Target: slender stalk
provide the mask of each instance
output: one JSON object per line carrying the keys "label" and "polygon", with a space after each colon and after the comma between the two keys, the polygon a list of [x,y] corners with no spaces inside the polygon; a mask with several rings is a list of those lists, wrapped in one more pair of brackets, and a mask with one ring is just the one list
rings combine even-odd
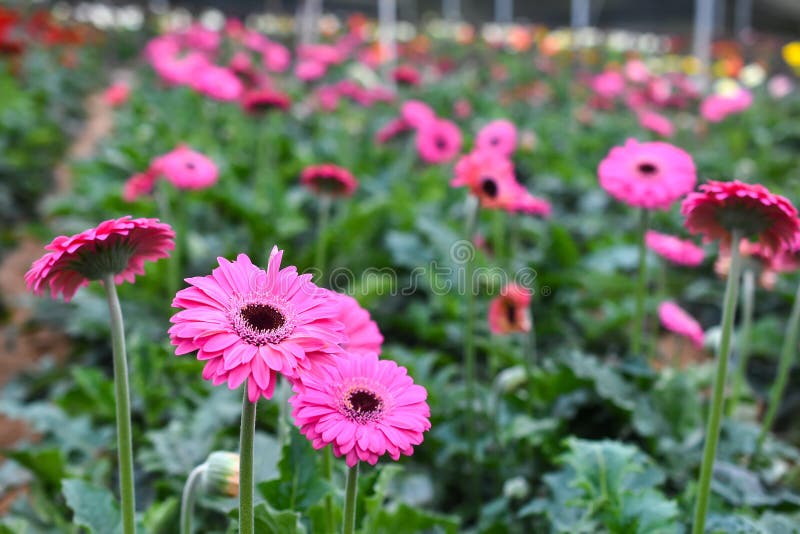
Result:
{"label": "slender stalk", "polygon": [[505,266],[506,257],[505,244],[505,232],[506,228],[504,222],[504,215],[503,210],[494,210],[492,222],[493,226],[492,230],[493,232],[493,248],[495,259],[500,266]]}
{"label": "slender stalk", "polygon": [[129,383],[126,354],[123,318],[114,280],[114,275],[110,273],[104,276],[103,281],[108,302],[112,343],[113,364],[116,410],[116,421],[118,448],[118,460],[119,480],[124,534],[135,534],[135,498],[132,441]]}
{"label": "slender stalk", "polygon": [[185,484],[182,495],[180,517],[180,534],[192,534],[192,520],[194,505],[197,495],[197,488],[201,480],[202,475],[207,468],[206,464],[201,464],[193,469],[189,475]]}
{"label": "slender stalk", "polygon": [[649,210],[642,208],[640,212],[639,236],[638,249],[639,256],[638,269],[638,276],[635,297],[635,313],[631,341],[631,349],[634,355],[639,355],[641,350],[642,342],[642,338],[645,322],[645,312],[646,270],[646,256],[647,252],[645,242],[645,234],[647,230],[649,222]]}
{"label": "slender stalk", "polygon": [[254,493],[253,456],[256,414],[256,403],[250,402],[246,385],[244,391],[240,435],[240,489],[239,518],[240,534],[255,534],[253,501]]}
{"label": "slender stalk", "polygon": [[[323,473],[327,481],[332,482],[333,476],[333,467],[331,447],[326,447],[322,452],[322,463]],[[329,532],[334,532],[333,502],[332,497],[329,492],[325,497],[324,504],[325,509],[326,531]]]}
{"label": "slender stalk", "polygon": [[[465,282],[463,290],[465,302],[464,359],[464,368],[466,387],[467,413],[467,428],[468,450],[471,458],[476,458],[476,448],[475,401],[475,361],[476,357],[474,331],[476,289],[474,285],[474,247],[467,252],[465,264]],[[472,244],[472,238],[477,222],[479,210],[479,205],[476,198],[470,196],[467,200],[466,236],[468,243]],[[470,471],[473,475],[473,483],[469,485],[473,504],[477,505],[477,484],[475,467]]]}
{"label": "slender stalk", "polygon": [[355,526],[357,501],[356,503],[358,475],[359,463],[356,463],[353,467],[349,469],[346,483],[344,515],[343,522],[343,534],[353,534]]}
{"label": "slender stalk", "polygon": [[755,456],[758,456],[767,434],[771,429],[788,382],[789,372],[797,352],[798,336],[800,329],[800,284],[799,284],[786,328],[776,380],[771,388],[768,408],[757,443]]}
{"label": "slender stalk", "polygon": [[748,268],[743,270],[741,283],[742,293],[742,312],[741,321],[737,338],[737,348],[738,360],[731,394],[726,411],[726,415],[731,416],[734,412],[739,400],[746,381],[746,373],[750,350],[750,343],[754,311],[755,289],[755,275],[752,269]]}
{"label": "slender stalk", "polygon": [[331,197],[328,195],[322,195],[318,204],[317,233],[317,239],[316,243],[314,267],[321,272],[319,283],[324,285],[324,274],[326,271],[326,233],[330,217],[331,205]]}
{"label": "slender stalk", "polygon": [[[698,485],[698,495],[695,510],[692,534],[703,534],[710,496],[710,488],[723,408],[725,383],[728,362],[730,354],[733,325],[736,310],[741,266],[741,258],[738,246],[731,246],[731,263],[724,297],[723,308],[721,341],[719,345],[717,367],[713,387],[712,398],[706,433],[706,439]],[[738,244],[741,238],[741,232],[735,229],[732,233],[732,243]]]}

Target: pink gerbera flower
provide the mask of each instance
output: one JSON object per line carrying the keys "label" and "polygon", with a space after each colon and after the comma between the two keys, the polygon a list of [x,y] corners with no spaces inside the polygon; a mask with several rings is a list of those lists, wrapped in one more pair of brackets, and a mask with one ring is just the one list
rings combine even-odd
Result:
{"label": "pink gerbera flower", "polygon": [[651,131],[663,137],[671,138],[674,134],[674,127],[672,123],[667,117],[652,111],[644,110],[637,113],[637,117],[640,125],[643,128]]}
{"label": "pink gerbera flower", "polygon": [[144,274],[144,261],[153,261],[169,256],[168,252],[174,248],[174,232],[169,225],[161,223],[155,219],[125,217],[104,221],[97,226],[72,236],[59,236],[44,248],[50,252],[34,262],[31,268],[24,276],[28,289],[39,296],[48,285],[53,299],[61,292],[65,301],[70,301],[78,288],[86,285],[92,280],[98,280],[113,273],[115,283],[120,285],[124,281],[133,282],[136,275]]}
{"label": "pink gerbera flower", "polygon": [[516,149],[517,141],[517,130],[513,123],[507,120],[495,120],[483,127],[478,134],[476,140],[476,150],[491,150],[496,151],[505,156],[511,156]]}
{"label": "pink gerbera flower", "polygon": [[216,183],[218,178],[218,168],[212,160],[203,154],[192,149],[182,143],[176,149],[153,160],[148,173],[156,175],[162,175],[177,188],[191,190],[205,189]]}
{"label": "pink gerbera flower", "polygon": [[283,92],[267,88],[262,88],[249,91],[245,93],[242,99],[242,107],[249,113],[255,115],[261,114],[273,110],[287,111],[291,106],[291,100],[289,96]]}
{"label": "pink gerbera flower", "polygon": [[625,81],[622,75],[616,71],[608,70],[594,76],[591,81],[591,87],[596,95],[604,99],[612,99],[622,94],[625,88]]}
{"label": "pink gerbera flower", "polygon": [[670,261],[677,264],[687,266],[697,266],[701,264],[704,258],[704,252],[703,248],[688,240],[684,240],[674,236],[650,230],[645,233],[645,240],[646,246],[661,256]]}
{"label": "pink gerbera flower", "polygon": [[700,109],[700,113],[702,117],[710,122],[720,122],[730,115],[740,113],[749,108],[753,99],[751,92],[743,88],[737,88],[729,94],[713,94],[707,97],[701,102]]}
{"label": "pink gerbera flower", "polygon": [[413,86],[419,85],[421,81],[421,75],[415,68],[409,65],[400,65],[392,72],[392,76],[395,82],[402,85]]}
{"label": "pink gerbera flower", "polygon": [[234,72],[227,68],[214,65],[207,65],[198,69],[193,73],[189,82],[192,88],[205,95],[213,99],[221,101],[234,101],[240,98],[244,90],[244,85]]}
{"label": "pink gerbera flower", "polygon": [[327,71],[327,65],[318,61],[312,60],[302,60],[295,67],[295,75],[299,80],[307,82],[315,81],[324,77]]}
{"label": "pink gerbera flower", "polygon": [[379,129],[375,135],[375,139],[378,143],[382,144],[387,142],[396,136],[404,132],[406,132],[412,129],[410,125],[401,117],[398,117],[393,119]]}
{"label": "pink gerbera flower", "polygon": [[347,353],[361,355],[369,353],[380,354],[382,345],[384,339],[376,323],[371,318],[369,312],[360,306],[357,300],[350,296],[331,291],[331,297],[335,299],[339,308],[337,318],[345,327],[344,332],[348,340],[341,346]]}
{"label": "pink gerbera flower", "polygon": [[433,164],[445,163],[452,160],[461,151],[462,138],[461,133],[457,126],[451,121],[443,119],[436,119],[432,121],[424,124],[418,129],[416,141],[417,150],[420,156],[425,162]]}
{"label": "pink gerbera flower", "polygon": [[515,197],[508,207],[508,211],[523,213],[529,215],[545,217],[549,217],[552,211],[552,206],[547,200],[537,197],[528,192],[522,185],[519,185]]}
{"label": "pink gerbera flower", "polygon": [[387,454],[396,461],[402,455],[413,455],[413,447],[423,442],[423,432],[430,429],[430,410],[426,401],[427,395],[425,388],[414,384],[406,369],[389,360],[379,360],[375,353],[356,358],[337,358],[335,366],[321,367],[302,376],[302,383],[294,386],[295,395],[289,398],[295,423],[317,450],[331,444],[336,457],[344,456],[348,466],[352,467],[362,460],[374,465],[381,455]]}
{"label": "pink gerbera flower", "polygon": [[238,388],[246,379],[250,402],[256,402],[259,397],[271,398],[275,384],[275,374],[279,372],[289,377],[296,377],[299,372],[312,368],[314,353],[333,354],[341,351],[339,344],[345,341],[342,324],[335,319],[338,312],[335,301],[327,296],[327,291],[311,283],[311,275],[298,275],[295,267],[280,268],[283,252],[273,247],[266,272],[255,266],[246,254],[240,254],[234,262],[218,257],[219,266],[209,276],[186,279],[191,287],[178,291],[172,307],[184,308],[171,318],[170,339],[178,356],[197,350],[197,359],[206,361],[203,377],[217,385],[227,382],[230,389]]}
{"label": "pink gerbera flower", "polygon": [[632,206],[648,209],[667,209],[677,200],[691,191],[696,184],[696,170],[691,156],[681,149],[665,142],[651,142],[641,143],[630,138],[623,146],[614,147],[600,164],[598,170],[600,185],[613,197]]}
{"label": "pink gerbera flower", "polygon": [[455,167],[455,175],[449,185],[456,187],[468,187],[471,193],[477,197],[484,208],[493,209],[508,209],[518,198],[518,194],[521,186],[515,181],[513,165],[508,158],[495,151],[475,151],[461,157]]}
{"label": "pink gerbera flower", "polygon": [[140,197],[150,194],[153,190],[157,177],[155,173],[148,171],[149,172],[135,174],[128,179],[123,186],[122,198],[127,202],[133,202]]}
{"label": "pink gerbera flower", "polygon": [[710,181],[700,186],[700,192],[691,193],[682,203],[681,213],[685,218],[685,226],[690,232],[703,235],[706,241],[721,239],[723,246],[730,246],[732,231],[737,230],[742,233],[742,237],[756,240],[771,254],[795,242],[800,225],[797,210],[787,198],[770,192],[761,184],[748,184],[737,181],[728,182]]}
{"label": "pink gerbera flower", "polygon": [[662,325],[667,329],[690,340],[695,347],[702,348],[704,341],[704,333],[700,324],[690,315],[675,303],[670,301],[660,303],[658,310],[659,317]]}
{"label": "pink gerbera flower", "polygon": [[130,95],[130,86],[123,82],[116,82],[107,88],[102,95],[103,101],[111,107],[119,107],[127,101]]}
{"label": "pink gerbera flower", "polygon": [[424,102],[417,100],[407,100],[401,107],[400,113],[403,120],[413,128],[416,129],[420,128],[436,119],[436,116],[432,108]]}
{"label": "pink gerbera flower", "polygon": [[502,289],[500,295],[492,300],[489,307],[488,321],[491,332],[495,334],[506,334],[516,332],[527,332],[531,330],[530,304],[532,295],[530,290],[516,283],[510,283]]}
{"label": "pink gerbera flower", "polygon": [[348,170],[333,164],[321,164],[306,167],[301,174],[301,183],[316,193],[334,196],[350,196],[354,193],[358,186],[358,181]]}

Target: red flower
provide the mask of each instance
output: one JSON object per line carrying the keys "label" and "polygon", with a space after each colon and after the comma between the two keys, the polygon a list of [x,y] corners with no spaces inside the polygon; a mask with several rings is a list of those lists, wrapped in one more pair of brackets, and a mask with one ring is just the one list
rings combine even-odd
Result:
{"label": "red flower", "polygon": [[242,106],[248,113],[255,114],[260,114],[274,109],[285,111],[289,109],[291,105],[291,99],[285,93],[267,88],[263,88],[246,92],[242,99]]}
{"label": "red flower", "polygon": [[301,174],[301,183],[313,191],[318,194],[325,194],[333,196],[351,196],[358,187],[358,182],[355,178],[348,170],[333,164],[322,164],[306,167]]}

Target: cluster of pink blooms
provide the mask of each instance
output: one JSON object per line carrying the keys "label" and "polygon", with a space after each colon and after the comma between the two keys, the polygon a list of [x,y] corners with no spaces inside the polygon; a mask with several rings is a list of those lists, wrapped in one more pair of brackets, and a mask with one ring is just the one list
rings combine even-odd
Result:
{"label": "cluster of pink blooms", "polygon": [[437,116],[433,109],[424,102],[416,100],[408,100],[402,105],[399,116],[388,123],[376,133],[376,140],[383,144],[402,132],[416,131],[416,146],[418,154],[423,161],[433,164],[447,163],[457,156],[461,149],[462,143],[462,135],[457,125],[451,121]]}
{"label": "cluster of pink blooms", "polygon": [[135,174],[127,180],[123,187],[123,199],[127,202],[132,202],[142,196],[150,194],[153,190],[158,179],[162,177],[179,189],[188,190],[198,190],[210,187],[218,181],[218,169],[215,163],[205,155],[182,144],[173,150],[152,160],[146,172]]}
{"label": "cluster of pink blooms", "polygon": [[512,122],[505,120],[495,120],[486,125],[478,133],[473,151],[461,157],[455,167],[454,178],[450,181],[452,187],[467,187],[473,195],[479,199],[482,207],[490,209],[501,209],[511,212],[517,212],[546,217],[551,214],[551,205],[545,200],[534,196],[516,179],[514,167],[511,157],[517,147],[517,131]]}
{"label": "cluster of pink blooms", "polygon": [[349,467],[362,460],[373,464],[386,453],[394,459],[411,454],[430,427],[426,390],[413,382],[404,368],[391,361],[378,359],[383,337],[369,315],[354,299],[319,287],[311,282],[311,275],[299,275],[295,267],[280,268],[283,252],[274,247],[265,271],[256,266],[242,253],[232,262],[219,257],[219,266],[208,276],[186,279],[190,286],[177,293],[172,306],[182,309],[171,318],[170,338],[178,355],[197,352],[197,358],[205,362],[203,377],[217,385],[226,383],[231,390],[246,382],[250,402],[272,397],[278,373],[291,381],[295,395],[290,399],[296,424],[318,450],[331,443],[335,456],[344,456]]}
{"label": "cluster of pink blooms", "polygon": [[395,97],[394,92],[387,88],[379,85],[370,88],[366,88],[354,80],[344,79],[332,84],[319,86],[315,91],[314,95],[321,109],[325,111],[333,111],[337,110],[343,98],[347,99],[364,107],[370,107],[377,103],[383,102],[384,103],[392,102]]}
{"label": "cluster of pink blooms", "polygon": [[700,104],[700,113],[703,118],[710,122],[720,122],[730,115],[741,113],[751,106],[753,98],[751,92],[742,87],[738,87],[729,94],[712,94],[706,97]]}

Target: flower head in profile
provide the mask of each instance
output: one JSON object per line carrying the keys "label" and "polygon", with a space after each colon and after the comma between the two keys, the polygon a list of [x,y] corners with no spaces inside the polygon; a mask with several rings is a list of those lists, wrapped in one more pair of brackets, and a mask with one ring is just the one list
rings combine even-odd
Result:
{"label": "flower head in profile", "polygon": [[495,120],[483,127],[479,132],[476,139],[476,150],[498,151],[502,156],[510,157],[516,149],[517,143],[517,130],[513,123],[507,120]]}
{"label": "flower head in profile", "polygon": [[244,85],[236,74],[231,70],[227,68],[209,64],[195,70],[191,75],[189,83],[193,89],[213,99],[221,101],[235,101],[240,98],[244,90]]}
{"label": "flower head in profile", "polygon": [[298,275],[295,267],[280,268],[283,252],[273,247],[266,271],[255,266],[246,254],[240,254],[234,262],[218,257],[219,266],[208,276],[186,279],[191,286],[176,293],[172,306],[183,309],[171,317],[170,339],[177,355],[197,351],[197,358],[206,362],[202,377],[217,385],[227,382],[229,389],[238,388],[246,379],[250,402],[256,402],[261,395],[269,399],[274,391],[276,372],[294,378],[301,370],[313,368],[313,355],[337,353],[341,351],[339,344],[345,341],[342,324],[336,320],[337,306],[324,290],[313,284],[310,275]]}
{"label": "flower head in profile", "polygon": [[[778,274],[797,270],[800,266],[800,250],[797,246],[797,242],[783,247],[778,252],[773,252],[760,243],[742,239],[739,245],[739,252],[745,263],[746,268],[758,274],[760,285],[765,289],[770,291],[774,289]],[[722,245],[717,259],[714,264],[714,270],[721,278],[726,278],[730,272],[731,256],[730,246]]]}
{"label": "flower head in profile", "polygon": [[34,294],[41,295],[48,285],[53,299],[61,292],[65,301],[71,300],[78,288],[86,285],[93,280],[98,280],[109,274],[114,274],[114,283],[119,284],[124,281],[133,282],[136,275],[144,274],[144,263],[167,257],[174,246],[174,232],[169,225],[160,222],[156,219],[125,217],[104,221],[96,227],[71,236],[59,236],[44,248],[49,252],[35,262],[25,276],[27,286]]}
{"label": "flower head in profile", "polygon": [[529,215],[543,217],[545,218],[550,216],[552,212],[552,206],[547,200],[534,196],[529,192],[519,183],[515,197],[508,207],[508,211],[522,213]]}
{"label": "flower head in profile", "polygon": [[460,130],[453,122],[443,119],[437,119],[426,123],[418,129],[416,141],[417,150],[421,158],[427,163],[436,164],[445,163],[451,161],[461,151],[462,137]]}
{"label": "flower head in profile", "polygon": [[243,95],[241,104],[244,110],[253,115],[259,115],[273,110],[284,111],[288,110],[291,106],[291,100],[288,95],[282,92],[268,88],[261,88],[248,91]]}
{"label": "flower head in profile", "polygon": [[704,257],[704,252],[703,248],[688,240],[684,240],[674,236],[650,230],[645,233],[645,240],[646,246],[660,256],[676,264],[693,267],[702,264]]}
{"label": "flower head in profile", "polygon": [[666,210],[677,200],[691,191],[696,184],[696,172],[694,163],[690,155],[681,149],[665,142],[649,142],[641,143],[630,138],[623,146],[614,147],[599,165],[598,174],[600,185],[612,196],[618,200],[635,207]]}
{"label": "flower head in profile", "polygon": [[703,235],[705,241],[720,240],[724,246],[730,246],[732,233],[735,229],[741,233],[742,237],[753,240],[761,244],[768,254],[775,253],[785,246],[790,246],[795,242],[800,225],[797,210],[789,200],[782,196],[773,194],[760,184],[748,184],[737,181],[728,182],[710,181],[700,186],[700,191],[691,193],[682,203],[681,213],[685,218],[684,224],[691,233]]}
{"label": "flower head in profile", "polygon": [[331,291],[330,295],[337,303],[339,312],[337,318],[344,326],[344,332],[347,337],[347,341],[341,345],[346,353],[361,355],[371,353],[380,354],[384,339],[375,321],[371,319],[369,312],[360,306],[357,300],[351,296]]}
{"label": "flower head in profile", "polygon": [[640,126],[645,129],[653,132],[663,137],[668,138],[674,136],[675,128],[671,121],[665,116],[655,112],[647,110],[642,110],[637,113],[637,116]]}
{"label": "flower head in profile", "polygon": [[500,295],[492,300],[489,307],[488,321],[491,332],[495,334],[507,334],[515,332],[528,332],[531,328],[530,304],[532,295],[530,290],[516,283],[510,283],[501,290]]}
{"label": "flower head in profile", "polygon": [[475,151],[461,157],[455,167],[455,175],[449,185],[456,187],[468,187],[471,193],[479,199],[482,207],[492,209],[507,209],[517,200],[520,186],[516,181],[512,162],[506,157],[495,151]]}
{"label": "flower head in profile", "polygon": [[416,86],[420,84],[421,80],[421,75],[417,69],[409,65],[401,65],[393,70],[392,77],[397,84],[409,86]]}
{"label": "flower head in profile", "polygon": [[710,122],[720,122],[730,115],[741,113],[751,106],[753,98],[751,92],[741,87],[737,87],[722,93],[717,93],[710,95],[703,100],[700,105],[700,113],[703,118]]}
{"label": "flower head in profile", "polygon": [[152,163],[148,172],[157,175],[161,175],[179,189],[194,190],[205,189],[215,184],[218,178],[218,169],[215,163],[205,155],[182,144],[172,151],[157,158]]}
{"label": "flower head in profile", "polygon": [[399,460],[400,455],[413,455],[413,447],[422,443],[424,432],[430,429],[430,410],[426,401],[427,393],[424,387],[414,384],[406,369],[389,360],[380,360],[374,353],[355,358],[339,357],[334,366],[322,366],[302,376],[302,384],[294,384],[295,395],[289,398],[295,423],[317,450],[331,444],[336,457],[345,457],[347,465],[352,467],[362,460],[374,465],[382,455],[388,454],[393,460]]}
{"label": "flower head in profile", "polygon": [[695,347],[702,348],[704,341],[704,333],[700,324],[689,314],[674,302],[668,301],[660,304],[658,310],[658,314],[662,325],[667,329],[690,340]]}
{"label": "flower head in profile", "polygon": [[321,164],[306,167],[301,174],[301,183],[316,193],[331,196],[350,196],[354,193],[358,186],[358,182],[354,176],[346,169],[333,164]]}

